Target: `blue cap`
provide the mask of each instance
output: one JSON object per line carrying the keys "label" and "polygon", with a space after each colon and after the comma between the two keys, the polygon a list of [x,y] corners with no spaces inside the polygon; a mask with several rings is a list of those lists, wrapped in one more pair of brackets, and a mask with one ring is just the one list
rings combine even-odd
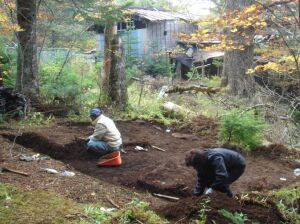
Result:
{"label": "blue cap", "polygon": [[93,117],[97,117],[101,115],[102,113],[101,109],[99,108],[94,108],[90,110],[90,116]]}

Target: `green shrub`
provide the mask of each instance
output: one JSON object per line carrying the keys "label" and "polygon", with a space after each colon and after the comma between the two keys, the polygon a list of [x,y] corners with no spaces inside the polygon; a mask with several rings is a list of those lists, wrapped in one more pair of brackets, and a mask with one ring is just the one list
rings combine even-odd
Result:
{"label": "green shrub", "polygon": [[235,146],[241,147],[246,150],[253,150],[258,147],[261,146],[263,138],[262,132],[265,125],[262,119],[257,115],[255,115],[253,111],[245,111],[234,109],[225,114],[221,119],[219,133],[219,138],[223,143],[237,145]]}
{"label": "green shrub", "polygon": [[16,48],[8,47],[4,45],[5,40],[2,40],[4,39],[0,37],[0,71],[3,75],[4,86],[12,88],[14,88],[16,80],[17,60],[17,53]]}
{"label": "green shrub", "polygon": [[41,96],[46,103],[50,104],[67,105],[76,102],[76,99],[80,92],[79,87],[79,81],[75,73],[66,68],[59,76],[60,67],[58,63],[51,63],[40,66],[40,76],[39,74],[40,80]]}
{"label": "green shrub", "polygon": [[143,74],[143,72],[139,69],[137,65],[133,65],[129,67],[126,67],[125,74],[127,85],[131,85],[134,81],[133,82],[132,77],[136,77],[140,78]]}
{"label": "green shrub", "polygon": [[168,76],[171,74],[172,66],[173,65],[170,65],[169,61],[166,57],[160,56],[152,59],[150,59],[145,61],[144,66],[144,72],[148,75],[154,76],[161,75]]}
{"label": "green shrub", "polygon": [[65,67],[60,74],[61,66],[61,62],[56,61],[41,65],[39,70],[41,97],[45,104],[54,105],[62,105],[67,106],[74,110],[81,110],[84,105],[89,105],[94,104],[97,98],[92,90],[97,86],[97,78],[95,65],[84,61],[79,58],[75,58],[65,66]]}

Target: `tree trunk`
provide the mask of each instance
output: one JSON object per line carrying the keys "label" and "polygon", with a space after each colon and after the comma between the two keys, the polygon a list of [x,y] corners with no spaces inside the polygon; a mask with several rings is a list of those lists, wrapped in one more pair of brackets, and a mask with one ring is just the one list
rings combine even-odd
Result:
{"label": "tree trunk", "polygon": [[39,85],[37,75],[38,68],[37,63],[37,54],[36,31],[36,0],[17,0],[17,16],[18,24],[23,31],[18,32],[17,36],[18,38],[18,49],[17,68],[16,89],[20,92],[27,96],[33,103],[37,103],[39,94]]}
{"label": "tree trunk", "polygon": [[112,41],[111,44],[111,65],[109,79],[109,99],[111,103],[115,106],[120,109],[125,109],[125,108],[127,104],[127,90],[125,76],[125,58],[124,49],[121,42],[120,38],[117,36],[115,36]]}
{"label": "tree trunk", "polygon": [[[227,34],[230,35],[232,40],[236,41],[240,44],[244,44],[244,49],[233,49],[225,52],[222,78],[221,82],[221,86],[229,86],[229,93],[233,95],[244,96],[250,96],[254,93],[255,89],[255,85],[254,78],[246,74],[247,70],[251,68],[253,64],[253,53],[254,47],[253,43],[246,43],[242,36],[232,36],[234,34]],[[239,9],[244,10],[242,9],[254,3],[252,0],[230,0],[226,2],[226,9],[231,11]],[[254,29],[248,29],[243,31],[249,36],[254,36]]]}
{"label": "tree trunk", "polygon": [[0,87],[3,87],[3,73],[0,67]]}
{"label": "tree trunk", "polygon": [[104,94],[104,98],[108,99],[107,98],[109,94],[109,80],[111,65],[111,55],[112,51],[111,48],[111,44],[112,40],[117,33],[116,25],[108,23],[106,26],[104,33],[104,57],[103,64],[102,83],[102,93]]}

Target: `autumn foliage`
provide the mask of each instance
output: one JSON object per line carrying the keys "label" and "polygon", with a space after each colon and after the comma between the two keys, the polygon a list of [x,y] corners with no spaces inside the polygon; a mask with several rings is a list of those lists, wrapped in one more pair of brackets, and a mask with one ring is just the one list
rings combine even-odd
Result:
{"label": "autumn foliage", "polygon": [[12,12],[15,11],[16,7],[16,5],[14,1],[10,0],[0,0],[0,27],[1,33],[7,33],[13,31],[21,31],[20,27],[15,23],[11,20],[14,20],[9,16],[8,12]]}
{"label": "autumn foliage", "polygon": [[[246,7],[242,10],[225,10],[216,18],[212,17],[206,18],[198,23],[199,30],[191,35],[181,34],[180,36],[181,40],[185,42],[192,41],[200,44],[205,42],[214,40],[216,41],[220,41],[220,44],[208,47],[207,50],[213,49],[224,50],[229,50],[238,49],[242,50],[246,45],[250,45],[253,43],[254,35],[261,30],[267,26],[264,15],[262,5],[254,4]],[[253,30],[257,32],[251,32],[250,36],[248,30]]]}
{"label": "autumn foliage", "polygon": [[[255,52],[256,61],[251,69],[246,72],[247,75],[271,75],[276,78],[279,74],[281,80],[284,76],[284,80],[294,85],[296,80],[299,84],[300,76],[300,60],[298,50],[299,46],[300,34],[298,12],[299,2],[296,0],[286,1],[270,0],[268,1],[255,1],[255,4],[249,5],[242,9],[232,10],[222,10],[218,15],[211,16],[198,22],[199,29],[191,35],[181,34],[180,37],[183,42],[190,43],[196,43],[202,50],[221,50],[226,51],[239,50],[243,51],[247,46],[256,45]],[[263,41],[257,41],[255,37],[261,36]],[[213,40],[215,44],[206,45],[212,43]]]}

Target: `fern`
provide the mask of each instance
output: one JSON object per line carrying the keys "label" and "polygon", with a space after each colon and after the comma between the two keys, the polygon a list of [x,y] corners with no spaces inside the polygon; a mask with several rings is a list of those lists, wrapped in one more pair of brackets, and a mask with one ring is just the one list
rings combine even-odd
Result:
{"label": "fern", "polygon": [[220,209],[222,210],[217,211],[221,214],[226,218],[231,221],[232,224],[244,224],[247,220],[248,222],[248,219],[246,215],[242,213],[236,212],[233,213],[228,211],[224,209]]}

